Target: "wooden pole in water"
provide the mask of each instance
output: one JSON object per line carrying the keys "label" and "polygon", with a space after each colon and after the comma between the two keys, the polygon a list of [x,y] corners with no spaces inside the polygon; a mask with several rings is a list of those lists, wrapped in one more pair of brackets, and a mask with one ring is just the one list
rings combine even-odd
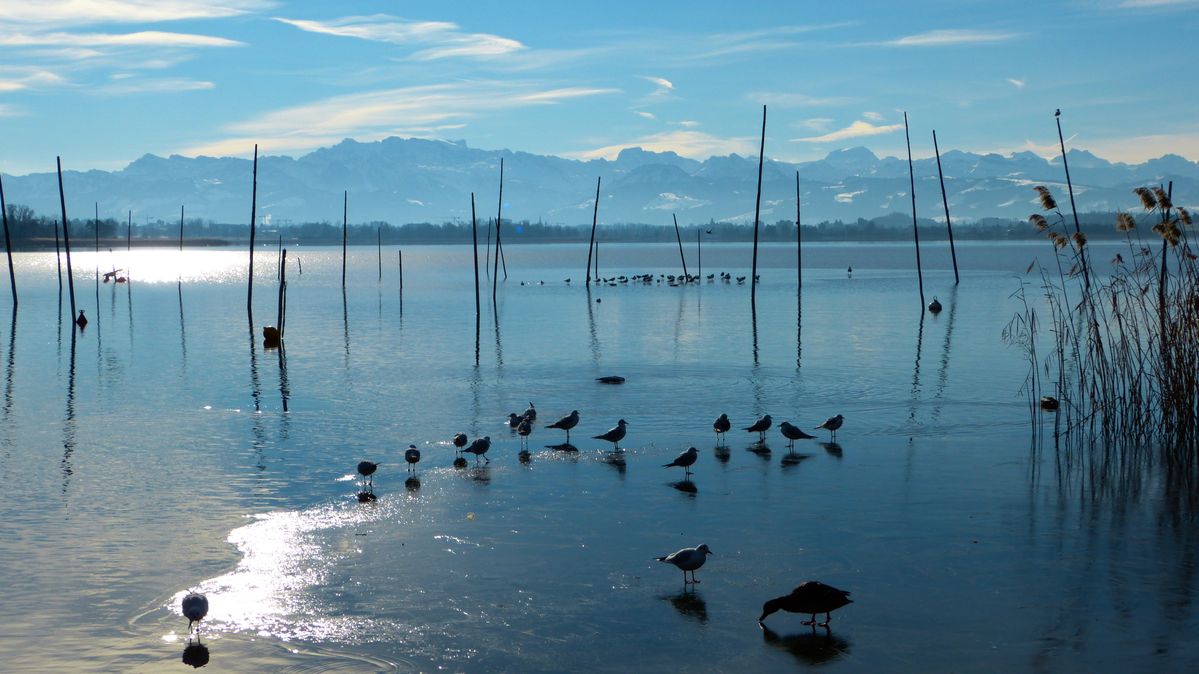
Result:
{"label": "wooden pole in water", "polygon": [[697,245],[697,264],[698,268],[697,273],[697,280],[702,282],[702,254],[701,241],[702,227],[696,229]]}
{"label": "wooden pole in water", "polygon": [[18,304],[18,298],[15,283],[15,272],[12,257],[12,247],[9,226],[7,216],[7,208],[4,196],[2,181],[2,176],[0,176],[0,216],[3,220],[4,237],[7,256],[10,280],[10,285],[14,311]]}
{"label": "wooden pole in water", "polygon": [[912,206],[914,239],[916,252],[916,261],[922,314],[926,306],[922,278],[922,273],[916,210],[916,199],[914,189],[914,174],[910,143],[910,136],[908,130],[908,123],[906,110],[904,114],[905,126],[905,138],[907,145],[909,168],[910,187]]}
{"label": "wooden pole in water", "polygon": [[399,279],[400,312],[402,313],[403,305],[403,273],[402,250],[397,250],[398,257]]}
{"label": "wooden pole in water", "polygon": [[797,169],[796,174],[796,230],[797,252],[797,289],[802,291],[802,253],[801,212],[800,175]]}
{"label": "wooden pole in water", "polygon": [[281,279],[283,274],[283,263],[284,265],[281,231],[278,235],[277,244],[278,248],[277,259],[277,267],[278,265],[277,278]]}
{"label": "wooden pole in water", "polygon": [[278,327],[280,340],[282,340],[284,332],[285,312],[286,272],[286,264],[287,252],[284,248],[282,252],[280,270],[278,294],[278,302],[276,326]]}
{"label": "wooden pole in water", "polygon": [[378,263],[378,278],[381,283],[382,277],[382,262],[381,239],[381,226],[377,226],[377,241]]}
{"label": "wooden pole in water", "polygon": [[602,177],[597,177],[597,185],[595,201],[593,207],[593,222],[590,235],[587,270],[585,285],[589,287],[591,280],[592,257],[596,242],[595,237],[597,223],[598,207]]}
{"label": "wooden pole in water", "polygon": [[[247,309],[248,313],[252,313],[253,277],[254,272],[253,268],[256,228],[256,199],[257,177],[258,148],[256,143],[254,149],[253,169],[252,178],[252,203],[250,225],[249,260],[248,286],[247,299]],[[254,327],[251,324],[251,333]]]}
{"label": "wooden pole in water", "polygon": [[71,319],[73,323],[77,317],[75,298],[73,283],[73,274],[70,254],[69,237],[69,229],[62,178],[61,161],[61,157],[56,157],[57,170],[60,196],[60,205],[62,214],[63,230],[63,238],[65,253],[67,260],[67,274],[69,295],[71,307]]}
{"label": "wooden pole in water", "polygon": [[672,216],[676,233],[676,237],[685,278],[689,279],[689,274],[687,271],[683,249],[681,242],[681,236],[677,222],[677,216],[672,213]]}
{"label": "wooden pole in water", "polygon": [[341,280],[343,291],[346,284],[346,269],[347,247],[348,221],[348,189],[343,192],[343,243],[342,276]]}
{"label": "wooden pole in water", "polygon": [[[1073,219],[1075,225],[1076,233],[1081,236],[1081,231],[1077,213],[1072,185],[1068,167],[1068,163],[1060,121],[1060,109],[1055,112],[1055,120],[1057,127],[1062,154],[1063,166],[1065,172],[1070,200]],[[1084,248],[1078,247],[1078,251],[1079,263],[1083,272],[1085,288],[1089,291],[1089,272]]]}
{"label": "wooden pole in water", "polygon": [[486,245],[485,262],[484,269],[488,278],[491,276],[491,261],[490,263],[491,255],[491,236],[492,220],[488,217],[487,226]]}
{"label": "wooden pole in water", "polygon": [[95,320],[99,322],[100,306],[99,287],[100,283],[99,264],[99,250],[100,252],[98,233],[98,202],[94,202],[95,213],[94,214],[93,226],[95,243],[95,268],[94,266],[95,280],[96,312]]}
{"label": "wooden pole in water", "polygon": [[502,203],[504,160],[501,156],[500,168],[499,195],[497,208],[496,229],[496,253],[494,261],[494,268],[492,273],[493,287],[493,305],[496,305],[496,298],[499,268],[500,250],[500,233],[502,218]]}
{"label": "wooden pole in water", "polygon": [[947,199],[939,149],[935,130],[933,130],[933,137],[940,184],[948,233],[955,276],[955,286],[960,282],[959,274],[951,222]]}
{"label": "wooden pole in water", "polygon": [[480,285],[478,260],[477,251],[477,220],[475,210],[475,196],[473,192],[471,194],[472,220],[472,242],[474,265],[475,297],[476,301],[476,333],[478,336],[481,326]]}
{"label": "wooden pole in water", "polygon": [[756,312],[756,302],[757,266],[759,235],[761,190],[764,161],[764,145],[766,122],[766,106],[763,104],[762,129],[759,158],[759,166],[757,192],[755,207],[754,236],[751,276],[751,306]]}

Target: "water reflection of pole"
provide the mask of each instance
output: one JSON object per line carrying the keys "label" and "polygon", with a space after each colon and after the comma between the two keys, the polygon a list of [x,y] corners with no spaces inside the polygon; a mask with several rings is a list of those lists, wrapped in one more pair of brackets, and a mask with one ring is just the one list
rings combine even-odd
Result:
{"label": "water reflection of pole", "polygon": [[472,191],[471,196],[472,220],[471,218],[474,281],[476,314],[475,365],[479,364],[480,351],[481,321],[480,284],[477,249],[477,222],[475,196]]}
{"label": "water reflection of pole", "polygon": [[342,292],[343,306],[343,332],[344,342],[345,364],[346,369],[349,370],[350,358],[350,335],[348,325],[348,310],[346,293],[343,286]]}
{"label": "water reflection of pole", "polygon": [[[184,372],[186,372],[187,362],[186,334],[185,325],[185,319],[182,294],[182,286],[181,281],[177,281],[177,288],[179,312],[179,317],[181,344],[181,348],[182,364]],[[253,330],[251,325],[251,331]]]}
{"label": "water reflection of pole", "polygon": [[248,313],[248,329],[250,356],[251,393],[253,401],[255,414],[261,411],[261,388],[257,365],[257,357],[254,324],[252,312]]}
{"label": "water reflection of pole", "polygon": [[588,313],[589,329],[591,348],[593,363],[598,365],[601,355],[601,350],[597,332],[597,327],[593,310],[594,303],[592,299],[590,288],[586,288]]}
{"label": "water reflection of pole", "polygon": [[348,189],[343,192],[343,233],[342,268],[341,283],[344,290],[346,281],[347,248],[348,228]]}
{"label": "water reflection of pole", "polygon": [[[940,401],[947,383],[947,371],[951,347],[951,340],[954,327],[957,302],[957,285],[955,285],[951,292],[949,313],[938,377],[938,384],[934,398]],[[939,405],[932,410],[931,417],[934,422],[940,418],[941,406]]]}
{"label": "water reflection of pole", "polygon": [[922,317],[926,305],[922,278],[921,255],[919,243],[919,235],[917,223],[916,200],[914,186],[914,174],[910,144],[910,136],[908,132],[908,122],[906,112],[904,113],[905,127],[905,138],[907,142],[911,199],[912,203],[913,225],[914,238],[916,254],[916,265],[918,274],[918,278]]}
{"label": "water reflection of pole", "polygon": [[285,347],[281,339],[280,345],[278,349],[279,383],[283,412],[285,413],[289,412],[290,387],[287,372],[287,368]]}
{"label": "water reflection of pole", "polygon": [[597,185],[595,201],[593,207],[593,222],[590,236],[586,278],[585,282],[588,287],[590,286],[591,278],[592,254],[596,243],[595,239],[598,211],[600,188],[602,177],[597,177]]}
{"label": "water reflection of pole", "polygon": [[753,351],[753,363],[755,366],[759,365],[759,353],[758,334],[756,312],[756,307],[751,301],[751,317],[752,329]]}
{"label": "water reflection of pole", "polygon": [[71,476],[73,474],[72,457],[75,446],[75,375],[76,353],[76,330],[72,329],[69,358],[68,375],[68,386],[65,417],[63,428],[63,441],[64,453],[60,464],[62,475],[62,493],[65,498],[68,489]]}
{"label": "water reflection of pole", "polygon": [[920,364],[922,352],[922,343],[925,313],[922,310],[919,321],[916,348],[916,352],[911,391],[909,420],[915,422],[916,412],[920,390],[919,376],[920,374]]}
{"label": "water reflection of pole", "polygon": [[0,216],[3,220],[4,237],[10,278],[10,285],[14,309],[17,307],[18,300],[15,282],[15,272],[12,257],[12,247],[7,216],[7,209],[3,191],[2,176],[0,176]]}
{"label": "water reflection of pole", "polygon": [[12,428],[8,421],[14,401],[15,344],[18,308],[15,302],[12,308],[9,348],[6,363],[6,378],[4,402],[4,416],[6,421],[5,428]]}

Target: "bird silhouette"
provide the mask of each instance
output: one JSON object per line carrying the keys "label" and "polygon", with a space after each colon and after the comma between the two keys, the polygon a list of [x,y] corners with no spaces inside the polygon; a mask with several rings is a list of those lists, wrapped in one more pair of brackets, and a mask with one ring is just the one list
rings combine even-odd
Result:
{"label": "bird silhouette", "polygon": [[192,591],[183,597],[181,604],[183,614],[189,621],[188,629],[190,634],[193,625],[197,625],[206,615],[208,611],[209,605],[207,597],[203,594]]}
{"label": "bird silhouette", "polygon": [[686,475],[691,475],[690,467],[696,462],[698,455],[698,451],[696,447],[692,446],[687,450],[679,455],[670,463],[664,465],[664,467],[684,467]]}
{"label": "bird silhouette", "polygon": [[568,445],[570,440],[570,430],[579,424],[579,414],[577,410],[573,410],[570,414],[563,417],[557,421],[546,426],[548,428],[561,429],[566,431],[566,439]]}
{"label": "bird silhouette", "polygon": [[788,447],[793,449],[795,440],[806,439],[813,439],[815,436],[808,434],[797,427],[786,421],[780,424],[779,429],[783,436],[789,440]]}
{"label": "bird silhouette", "polygon": [[831,438],[835,441],[836,435],[836,431],[842,426],[844,419],[843,415],[839,414],[829,418],[815,428],[829,430],[831,434]]}
{"label": "bird silhouette", "polygon": [[820,626],[828,627],[831,612],[853,602],[849,597],[850,592],[841,590],[817,581],[806,581],[793,589],[790,594],[771,599],[764,603],[762,613],[758,620],[762,624],[766,617],[775,612],[781,610],[793,613],[811,614],[811,620],[803,621],[803,625],[816,625],[815,615],[819,613],[826,613],[826,619]]}
{"label": "bird silhouette", "polygon": [[593,436],[594,439],[600,439],[605,441],[612,442],[614,446],[614,450],[619,450],[619,442],[625,437],[626,433],[627,423],[624,419],[620,419],[617,423],[617,425],[601,435]]}
{"label": "bird silhouette", "polygon": [[416,464],[421,460],[421,452],[417,449],[415,445],[410,444],[404,455],[406,461],[409,465],[409,470],[413,472],[415,471]]}
{"label": "bird silhouette", "polygon": [[376,471],[378,467],[376,463],[363,460],[357,466],[357,471],[363,478],[363,490],[369,489],[373,492],[373,475]]}
{"label": "bird silhouette", "polygon": [[[689,583],[696,584],[700,582],[695,577],[694,571],[703,566],[706,561],[707,555],[713,554],[706,543],[693,548],[685,548],[656,559],[661,562],[672,564],[683,571],[685,585]],[[687,579],[687,572],[691,572],[691,581]]]}
{"label": "bird silhouette", "polygon": [[761,417],[750,426],[743,429],[749,432],[757,432],[760,436],[760,440],[764,441],[766,432],[772,425],[771,415],[767,414]]}
{"label": "bird silhouette", "polygon": [[713,424],[713,428],[717,436],[718,442],[723,440],[725,433],[731,429],[731,423],[726,414],[722,413],[718,419],[717,418]]}
{"label": "bird silhouette", "polygon": [[489,464],[490,459],[485,456],[491,445],[490,436],[485,436],[485,437],[477,439],[468,446],[464,451],[476,455],[476,464],[478,461],[479,457],[483,457]]}

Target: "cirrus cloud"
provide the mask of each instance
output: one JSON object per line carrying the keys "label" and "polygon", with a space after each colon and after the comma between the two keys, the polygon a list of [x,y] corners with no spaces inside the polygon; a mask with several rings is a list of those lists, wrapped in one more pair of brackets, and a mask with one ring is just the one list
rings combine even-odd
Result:
{"label": "cirrus cloud", "polygon": [[798,138],[792,139],[792,142],[805,142],[810,143],[831,142],[854,138],[864,137],[884,134],[903,129],[903,124],[881,125],[876,125],[864,120],[857,120],[847,127],[828,133],[819,136]]}

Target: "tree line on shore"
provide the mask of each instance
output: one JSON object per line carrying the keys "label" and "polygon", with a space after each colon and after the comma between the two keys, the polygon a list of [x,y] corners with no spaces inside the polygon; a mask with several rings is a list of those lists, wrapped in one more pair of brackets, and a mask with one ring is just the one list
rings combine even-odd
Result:
{"label": "tree line on shore", "polygon": [[[351,245],[443,243],[470,243],[470,222],[408,223],[397,225],[380,221],[346,225],[346,240]],[[910,214],[896,213],[872,219],[838,220],[803,225],[801,234],[804,241],[902,241],[911,239]],[[181,223],[161,220],[140,223],[108,217],[97,220],[90,218],[71,219],[71,233],[81,240],[99,238],[108,242],[128,239],[140,245],[175,245],[178,241]],[[7,204],[8,225],[14,251],[53,248],[58,219],[42,215],[22,204]],[[503,228],[504,243],[586,243],[590,236],[590,224],[566,225],[504,219]],[[278,226],[260,222],[257,231],[260,242],[282,238],[286,244],[341,244],[343,232],[341,223],[322,221]],[[985,218],[955,227],[955,238],[978,240],[1021,240],[1038,238],[1038,232],[1027,221],[1002,218]],[[184,240],[190,245],[221,245],[249,240],[249,224],[218,223],[200,218],[183,219]],[[684,243],[696,241],[697,236],[705,242],[752,242],[753,224],[711,220],[679,226]],[[643,223],[602,224],[598,238],[605,242],[676,242],[674,226]],[[1111,225],[1117,214],[1100,212],[1079,215],[1092,238],[1123,237]],[[761,225],[760,240],[767,242],[791,242],[796,240],[795,222],[790,219]],[[920,219],[920,239],[934,241],[948,239],[945,224],[929,219]],[[495,223],[479,221],[480,239],[485,239]]]}

